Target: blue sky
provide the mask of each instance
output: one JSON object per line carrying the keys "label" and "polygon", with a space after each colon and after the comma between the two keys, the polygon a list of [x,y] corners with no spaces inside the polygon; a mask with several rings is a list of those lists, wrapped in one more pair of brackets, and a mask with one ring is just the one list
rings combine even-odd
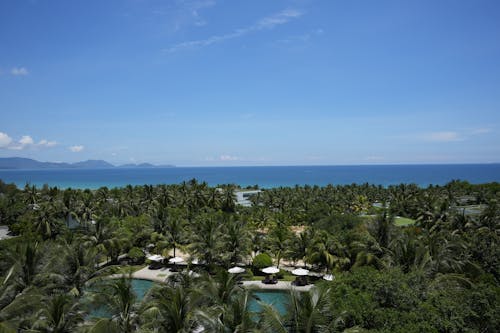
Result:
{"label": "blue sky", "polygon": [[116,164],[138,162],[184,165],[297,165],[407,163],[465,163],[500,162],[500,2],[476,0],[355,1],[313,0],[280,1],[192,0],[118,0],[112,1],[0,0],[0,157],[21,156],[46,161],[77,161],[89,159],[103,159]]}

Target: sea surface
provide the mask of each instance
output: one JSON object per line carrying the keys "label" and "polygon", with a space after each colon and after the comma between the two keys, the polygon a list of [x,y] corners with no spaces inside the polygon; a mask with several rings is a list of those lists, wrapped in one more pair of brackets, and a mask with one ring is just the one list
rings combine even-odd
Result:
{"label": "sea surface", "polygon": [[350,166],[284,166],[262,167],[192,167],[111,169],[62,169],[40,170],[0,170],[0,179],[7,183],[13,183],[22,188],[28,183],[39,187],[45,184],[62,188],[86,188],[95,189],[103,186],[112,187],[122,187],[128,184],[134,185],[155,184],[175,184],[195,178],[200,182],[204,181],[213,186],[221,184],[236,184],[241,186],[258,185],[262,188],[302,185],[306,184],[323,186],[329,184],[340,185],[356,183],[360,184],[367,183],[385,186],[403,183],[414,183],[425,188],[428,184],[443,185],[452,180],[463,180],[473,183],[500,182],[500,164],[467,164],[461,165],[372,165]]}

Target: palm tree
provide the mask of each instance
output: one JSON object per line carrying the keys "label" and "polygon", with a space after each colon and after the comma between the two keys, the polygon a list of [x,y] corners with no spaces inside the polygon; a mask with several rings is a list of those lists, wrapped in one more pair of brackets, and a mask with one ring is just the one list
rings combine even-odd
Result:
{"label": "palm tree", "polygon": [[30,332],[50,333],[70,333],[75,331],[84,320],[84,312],[80,309],[80,305],[77,299],[67,295],[63,295],[56,295],[42,302],[39,309],[34,316],[34,323],[31,325]]}
{"label": "palm tree", "polygon": [[99,273],[96,269],[97,261],[97,248],[90,246],[83,242],[77,239],[70,244],[64,244],[60,249],[61,253],[60,260],[55,261],[51,271],[56,272],[61,272],[59,277],[62,282],[63,287],[68,289],[72,295],[78,296],[82,295],[85,284]]}
{"label": "palm tree", "polygon": [[294,260],[302,260],[305,266],[306,264],[306,258],[313,244],[314,235],[311,229],[307,229],[297,235],[292,236],[290,251],[289,256]]}
{"label": "palm tree", "polygon": [[287,305],[287,315],[281,316],[271,305],[261,304],[263,310],[259,324],[263,332],[302,333],[326,333],[335,332],[338,327],[342,322],[342,316],[336,316],[332,308],[331,299],[331,289],[323,283],[307,292],[290,291],[290,300]]}
{"label": "palm tree", "polygon": [[385,209],[382,214],[377,215],[373,221],[373,222],[368,225],[368,230],[377,241],[381,248],[385,249],[388,248],[394,234],[394,220],[393,216],[388,215],[387,211]]}
{"label": "palm tree", "polygon": [[403,272],[407,273],[411,271],[418,271],[426,274],[430,270],[431,257],[428,249],[422,239],[418,239],[413,229],[409,229],[402,233],[401,236],[391,242],[390,247],[391,251],[390,256],[393,265],[400,267]]}
{"label": "palm tree", "polygon": [[221,238],[222,234],[221,232],[220,215],[204,214],[199,217],[194,226],[194,230],[192,231],[193,237],[190,250],[196,256],[203,261],[208,267],[211,272],[213,269],[213,263],[220,258]]}
{"label": "palm tree", "polygon": [[290,246],[290,242],[293,235],[289,228],[283,220],[279,220],[276,224],[271,230],[268,235],[268,245],[273,253],[276,259],[276,265],[279,267],[280,262],[284,254],[286,254]]}
{"label": "palm tree", "polygon": [[234,186],[226,186],[224,189],[222,203],[221,208],[224,212],[231,213],[235,212],[236,206],[236,197],[234,191]]}
{"label": "palm tree", "polygon": [[202,308],[196,312],[196,318],[205,332],[218,332],[222,333],[227,332],[258,332],[256,329],[257,324],[248,308],[249,301],[252,298],[250,290],[245,290],[234,294],[229,300],[228,303],[217,306]]}
{"label": "palm tree", "polygon": [[339,318],[333,318],[333,314],[330,303],[330,288],[324,285],[320,285],[306,293],[302,292],[292,291],[287,313],[286,320],[289,332],[298,333],[332,332],[341,319]]}
{"label": "palm tree", "polygon": [[35,212],[35,217],[33,225],[36,232],[41,235],[45,239],[52,239],[61,232],[61,230],[64,225],[63,221],[57,216],[57,213],[53,204],[42,204]]}
{"label": "palm tree", "polygon": [[182,218],[180,212],[174,212],[169,213],[166,222],[164,232],[168,243],[173,249],[173,256],[176,257],[176,249],[182,245],[184,241],[185,237],[185,229],[187,222],[186,220]]}
{"label": "palm tree", "polygon": [[11,261],[11,266],[3,282],[4,284],[9,283],[15,284],[17,290],[21,291],[32,285],[36,276],[41,272],[43,263],[42,260],[43,252],[40,248],[39,243],[28,239],[23,243],[18,243],[18,244],[13,252],[4,257]]}
{"label": "palm tree", "polygon": [[247,228],[247,224],[242,221],[232,218],[228,218],[224,226],[223,249],[227,253],[228,263],[231,264],[236,264],[240,262],[247,257],[250,252],[250,234]]}
{"label": "palm tree", "polygon": [[349,258],[346,247],[337,240],[334,236],[323,230],[316,233],[310,253],[308,256],[308,260],[312,263],[317,263],[326,268],[327,272],[335,268],[342,269],[349,265],[351,261]]}
{"label": "palm tree", "polygon": [[37,204],[38,200],[39,194],[35,185],[30,186],[29,184],[26,184],[24,188],[24,194],[23,192],[24,198],[24,202],[27,204],[32,206]]}
{"label": "palm tree", "polygon": [[93,296],[93,302],[97,303],[97,305],[105,308],[110,314],[111,318],[100,319],[91,326],[91,331],[97,331],[103,327],[106,327],[110,330],[127,333],[135,331],[138,326],[137,308],[136,301],[136,296],[132,288],[131,282],[131,278],[122,277],[122,278],[110,280],[97,287],[97,291]]}
{"label": "palm tree", "polygon": [[142,323],[143,321],[142,329],[151,329],[156,332],[173,333],[188,333],[198,326],[195,320],[196,300],[192,290],[181,285],[169,285],[155,286],[146,296],[144,302],[145,306],[141,313]]}

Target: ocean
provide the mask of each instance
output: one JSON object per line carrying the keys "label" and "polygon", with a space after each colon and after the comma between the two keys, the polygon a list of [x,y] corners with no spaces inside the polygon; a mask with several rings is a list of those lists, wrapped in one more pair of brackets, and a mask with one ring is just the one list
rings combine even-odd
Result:
{"label": "ocean", "polygon": [[251,185],[258,185],[262,188],[302,185],[306,184],[323,186],[329,184],[340,185],[356,183],[358,184],[367,183],[385,186],[403,183],[414,183],[425,188],[428,184],[443,185],[452,180],[463,180],[473,183],[500,182],[500,164],[455,164],[453,165],[370,165],[348,166],[283,166],[249,167],[198,167],[142,168],[82,169],[17,170],[0,170],[0,179],[7,183],[15,183],[19,188],[28,183],[39,187],[45,184],[62,188],[86,188],[95,189],[103,186],[112,187],[122,187],[128,184],[134,185],[155,184],[175,184],[195,178],[200,182],[204,181],[213,186],[220,184],[235,184],[245,187]]}

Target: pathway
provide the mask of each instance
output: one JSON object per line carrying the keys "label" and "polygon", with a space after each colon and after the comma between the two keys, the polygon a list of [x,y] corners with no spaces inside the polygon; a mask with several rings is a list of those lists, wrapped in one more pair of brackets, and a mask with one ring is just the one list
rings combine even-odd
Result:
{"label": "pathway", "polygon": [[258,289],[271,290],[291,290],[304,291],[308,291],[314,286],[311,284],[304,286],[296,286],[292,285],[290,281],[279,281],[275,284],[265,284],[260,281],[243,281],[243,286],[246,287]]}

